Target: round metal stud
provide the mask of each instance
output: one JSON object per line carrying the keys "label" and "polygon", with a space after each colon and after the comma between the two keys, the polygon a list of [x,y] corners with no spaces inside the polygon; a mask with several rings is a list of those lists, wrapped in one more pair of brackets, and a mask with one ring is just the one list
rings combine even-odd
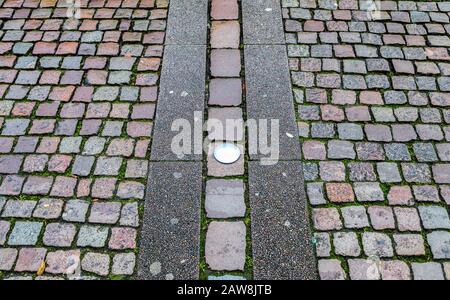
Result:
{"label": "round metal stud", "polygon": [[235,162],[240,158],[241,154],[239,147],[232,143],[223,143],[216,146],[213,153],[215,159],[219,162],[223,164],[231,164]]}

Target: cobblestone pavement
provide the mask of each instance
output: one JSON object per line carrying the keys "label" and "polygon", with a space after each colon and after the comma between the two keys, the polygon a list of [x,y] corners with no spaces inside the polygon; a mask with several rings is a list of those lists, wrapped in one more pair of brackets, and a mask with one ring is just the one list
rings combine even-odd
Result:
{"label": "cobblestone pavement", "polygon": [[165,32],[168,0],[81,0],[81,10],[67,8],[70,2],[63,0],[6,0],[0,2],[0,154],[0,278],[31,278],[64,277],[68,269],[76,276],[105,278],[125,278],[133,274],[135,269],[135,254],[147,173],[148,153]]}
{"label": "cobblestone pavement", "polygon": [[293,88],[297,108],[305,175],[320,277],[324,279],[450,279],[450,222],[449,218],[450,192],[450,54],[450,2],[378,1],[375,11],[371,1],[341,0],[282,0],[283,12]]}

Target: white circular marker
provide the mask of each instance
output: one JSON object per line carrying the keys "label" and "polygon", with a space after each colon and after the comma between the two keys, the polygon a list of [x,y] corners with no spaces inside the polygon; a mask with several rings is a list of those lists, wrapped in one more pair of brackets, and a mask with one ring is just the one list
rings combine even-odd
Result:
{"label": "white circular marker", "polygon": [[215,159],[219,162],[225,164],[229,164],[233,163],[237,161],[241,155],[241,151],[240,150],[235,144],[231,143],[223,143],[215,147],[213,154]]}

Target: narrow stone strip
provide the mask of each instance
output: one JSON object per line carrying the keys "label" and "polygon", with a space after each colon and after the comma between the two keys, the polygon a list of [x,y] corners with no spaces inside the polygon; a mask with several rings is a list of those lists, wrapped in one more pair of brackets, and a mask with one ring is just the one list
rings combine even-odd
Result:
{"label": "narrow stone strip", "polygon": [[[280,1],[257,1],[243,0],[243,14],[246,74],[247,118],[259,121],[267,118],[270,132],[271,121],[279,120],[279,160],[273,165],[264,166],[261,160],[268,157],[260,154],[251,154],[248,168],[249,176],[249,195],[251,211],[254,279],[316,279],[316,267],[308,221],[308,216],[300,156],[300,147],[294,109],[286,49],[284,38]],[[269,134],[269,144],[277,143],[276,139],[272,141],[273,134]],[[267,31],[267,39],[259,36]],[[255,32],[253,28],[259,28]]]}
{"label": "narrow stone strip", "polygon": [[[246,205],[246,186],[245,133],[243,124],[245,103],[242,93],[243,54],[240,48],[241,38],[241,29],[239,4],[237,0],[212,0],[210,18],[211,22],[209,68],[208,126],[207,138],[211,145],[211,150],[206,157],[207,163],[207,169],[204,174],[206,178],[205,185],[204,218],[203,238],[205,239],[204,252],[204,270],[201,277],[211,279],[243,279],[252,277],[252,271],[248,260],[249,246],[247,242],[249,233],[249,211]],[[241,156],[234,164],[222,164],[213,157],[213,149],[224,142],[235,143],[241,150]],[[233,121],[235,126],[227,126]]]}
{"label": "narrow stone strip", "polygon": [[[198,279],[199,275],[200,217],[202,190],[202,167],[201,136],[202,118],[196,118],[195,112],[202,113],[204,109],[205,91],[207,12],[207,0],[174,0],[170,4],[166,43],[161,74],[159,102],[156,110],[148,181],[138,266],[138,276],[142,279],[177,279],[181,280]],[[188,129],[200,128],[200,134],[196,139],[192,131],[190,149],[183,149],[189,152],[182,156],[173,150],[172,143],[179,131],[171,131],[174,121]]]}
{"label": "narrow stone strip", "polygon": [[144,222],[142,230],[141,245],[139,259],[139,271],[138,275],[140,279],[166,279],[189,280],[198,279],[200,222],[200,197],[202,189],[201,169],[201,162],[151,162],[150,167],[148,188],[144,214]]}

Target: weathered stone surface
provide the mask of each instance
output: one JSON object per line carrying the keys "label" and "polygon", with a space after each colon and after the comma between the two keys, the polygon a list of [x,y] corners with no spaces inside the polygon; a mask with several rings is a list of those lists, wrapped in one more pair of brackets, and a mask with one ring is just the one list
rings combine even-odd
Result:
{"label": "weathered stone surface", "polygon": [[142,232],[146,233],[141,236],[138,269],[138,277],[149,279],[165,279],[169,273],[173,279],[197,279],[198,275],[199,256],[200,214],[199,216],[202,184],[200,163],[190,162],[177,163],[171,162],[154,162],[150,164],[148,189],[145,204]]}
{"label": "weathered stone surface", "polygon": [[205,254],[206,262],[212,270],[243,270],[245,265],[246,233],[246,228],[244,222],[218,222],[214,221],[209,224],[206,236],[205,249]]}

